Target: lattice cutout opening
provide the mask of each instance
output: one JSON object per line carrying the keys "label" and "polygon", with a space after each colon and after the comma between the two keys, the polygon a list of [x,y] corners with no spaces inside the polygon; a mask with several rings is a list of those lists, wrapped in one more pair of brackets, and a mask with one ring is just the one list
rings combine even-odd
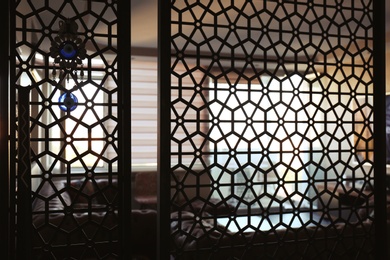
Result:
{"label": "lattice cutout opening", "polygon": [[[22,89],[30,92],[27,100],[17,102],[19,107],[27,107],[31,113],[29,125],[30,147],[17,147],[30,152],[32,166],[31,187],[32,199],[32,211],[33,257],[41,259],[97,259],[118,258],[119,249],[118,210],[119,206],[118,173],[118,115],[117,18],[117,1],[30,1],[22,0],[15,2],[15,71],[11,71],[12,87],[13,96],[17,98]],[[20,124],[17,108],[15,125]],[[19,165],[26,158],[18,158]],[[61,96],[69,92],[72,96]],[[70,100],[74,96],[78,98]]]}
{"label": "lattice cutout opening", "polygon": [[192,2],[174,1],[171,5],[171,45],[172,49],[171,72],[171,203],[174,209],[171,216],[172,255],[179,258],[190,257],[206,259],[251,259],[260,256],[271,259],[290,258],[369,257],[373,250],[372,237],[372,215],[366,215],[367,211],[372,211],[373,187],[373,158],[372,1],[321,2],[293,1],[220,1]]}

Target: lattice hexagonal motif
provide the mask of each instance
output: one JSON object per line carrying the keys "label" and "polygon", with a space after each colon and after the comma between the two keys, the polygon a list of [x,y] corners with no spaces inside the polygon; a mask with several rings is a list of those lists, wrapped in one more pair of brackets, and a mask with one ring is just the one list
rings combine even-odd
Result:
{"label": "lattice hexagonal motif", "polygon": [[[29,98],[23,101],[19,99],[19,107],[26,107],[30,109],[30,120],[29,124],[30,147],[24,147],[30,154],[33,167],[31,180],[32,210],[33,259],[79,259],[86,258],[97,259],[118,258],[118,207],[119,195],[117,182],[118,154],[118,121],[117,43],[117,6],[116,1],[35,1],[23,0],[15,2],[15,44],[16,70],[11,73],[12,85],[16,85],[12,96],[18,96],[23,89],[29,91]],[[20,199],[18,207],[23,207],[23,203]],[[17,158],[22,162],[26,158]],[[20,124],[20,119],[14,123]]]}
{"label": "lattice hexagonal motif", "polygon": [[[172,169],[172,202],[179,212],[172,215],[172,237],[173,243],[172,254],[180,258],[188,255],[200,259],[254,259],[261,255],[265,258],[328,258],[335,247],[341,247],[340,254],[353,254],[357,256],[368,256],[372,250],[369,230],[360,225],[363,220],[358,211],[373,195],[371,187],[373,180],[372,171],[366,172],[373,159],[372,74],[372,1],[315,2],[299,1],[174,1],[171,5],[172,83],[171,121]],[[347,230],[354,230],[360,234],[344,243],[322,236],[326,232],[338,232],[338,222],[342,222]],[[297,246],[288,250],[280,245],[288,238]],[[321,247],[320,239],[325,239],[330,247]],[[360,245],[349,251],[348,243]],[[307,246],[298,242],[303,236]],[[319,234],[305,236],[305,232]]]}

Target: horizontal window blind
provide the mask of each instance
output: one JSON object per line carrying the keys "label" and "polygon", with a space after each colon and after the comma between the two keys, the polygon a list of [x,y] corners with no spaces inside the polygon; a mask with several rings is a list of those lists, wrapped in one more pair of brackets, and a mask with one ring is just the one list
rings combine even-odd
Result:
{"label": "horizontal window blind", "polygon": [[157,116],[158,112],[157,108],[158,104],[157,63],[156,61],[144,61],[136,59],[132,60],[131,79],[131,127],[132,157],[133,168],[145,167],[149,170],[157,170]]}
{"label": "horizontal window blind", "polygon": [[[157,170],[157,151],[158,123],[157,119],[158,113],[158,94],[157,71],[157,61],[146,60],[132,60],[131,81],[131,95],[132,153],[132,158],[133,170],[139,171],[143,169],[148,170]],[[179,101],[174,104],[172,108],[172,113],[177,113],[183,120],[181,128],[171,129],[176,133],[176,137],[182,136],[183,137],[192,136],[189,138],[183,139],[176,143],[173,143],[171,149],[176,153],[189,153],[187,164],[197,163],[193,161],[193,154],[197,152],[208,151],[208,145],[204,144],[204,137],[199,135],[191,135],[191,133],[196,133],[198,129],[203,129],[203,132],[207,133],[208,122],[202,121],[208,118],[207,112],[203,109],[199,114],[198,109],[208,102],[200,98],[199,91],[205,91],[203,88],[208,85],[208,79],[206,79],[204,73],[193,73],[191,77],[184,78],[181,84],[185,85],[186,89],[179,92],[172,91],[172,99],[185,100],[191,100],[191,105],[194,109],[190,110],[186,109],[187,105]],[[180,66],[180,71],[184,73],[186,71],[184,67]],[[173,77],[172,83],[174,86],[178,84]]]}

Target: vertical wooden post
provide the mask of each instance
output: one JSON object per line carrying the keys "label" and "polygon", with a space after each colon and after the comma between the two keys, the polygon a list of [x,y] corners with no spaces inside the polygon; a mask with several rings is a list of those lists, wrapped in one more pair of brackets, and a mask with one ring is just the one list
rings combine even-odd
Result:
{"label": "vertical wooden post", "polygon": [[132,252],[131,235],[131,210],[132,206],[131,201],[131,87],[130,68],[131,54],[130,50],[131,46],[131,31],[130,33],[131,20],[129,16],[131,9],[131,1],[120,0],[117,2],[118,16],[118,47],[117,51],[118,61],[118,99],[119,105],[118,109],[119,127],[118,142],[119,152],[118,173],[119,181],[118,183],[121,195],[120,199],[119,216],[121,259],[131,259]]}
{"label": "vertical wooden post", "polygon": [[31,168],[30,145],[30,125],[29,92],[29,87],[19,87],[18,92],[18,159],[17,182],[17,258],[21,260],[24,259],[30,259],[32,254],[32,245],[31,241],[32,235],[32,211],[31,188]]}
{"label": "vertical wooden post", "polygon": [[2,24],[2,30],[3,34],[2,39],[0,42],[0,164],[2,168],[0,175],[0,202],[1,206],[0,213],[0,232],[3,238],[0,247],[0,254],[7,259],[10,259],[10,228],[9,202],[10,198],[9,193],[9,169],[8,134],[8,124],[9,116],[8,117],[9,92],[8,88],[9,52],[9,1],[4,1],[0,10],[0,24]]}
{"label": "vertical wooden post", "polygon": [[158,195],[158,238],[157,236],[158,254],[161,259],[169,259],[170,249],[170,197],[171,155],[171,139],[170,122],[171,80],[171,20],[171,1],[160,0],[158,7],[158,100],[159,104],[158,117],[158,179],[159,186]]}
{"label": "vertical wooden post", "polygon": [[387,229],[383,227],[387,227],[386,194],[386,148],[384,140],[386,139],[385,128],[386,128],[385,95],[386,89],[385,91],[386,76],[385,69],[386,65],[385,54],[386,39],[385,20],[385,1],[374,1],[373,24],[374,45],[373,46],[373,62],[374,66],[373,70],[374,100],[374,173],[375,218],[375,258],[388,259],[387,254]]}

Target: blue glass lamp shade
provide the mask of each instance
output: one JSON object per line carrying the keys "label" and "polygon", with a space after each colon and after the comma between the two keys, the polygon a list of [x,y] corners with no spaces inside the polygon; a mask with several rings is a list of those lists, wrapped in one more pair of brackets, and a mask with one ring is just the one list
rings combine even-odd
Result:
{"label": "blue glass lamp shade", "polygon": [[70,93],[63,93],[59,98],[58,103],[59,101],[59,108],[64,111],[72,111],[76,109],[78,104],[78,100],[76,96],[74,94]]}
{"label": "blue glass lamp shade", "polygon": [[65,59],[74,59],[77,55],[77,47],[75,43],[70,41],[66,41],[62,43],[59,48],[60,55]]}

